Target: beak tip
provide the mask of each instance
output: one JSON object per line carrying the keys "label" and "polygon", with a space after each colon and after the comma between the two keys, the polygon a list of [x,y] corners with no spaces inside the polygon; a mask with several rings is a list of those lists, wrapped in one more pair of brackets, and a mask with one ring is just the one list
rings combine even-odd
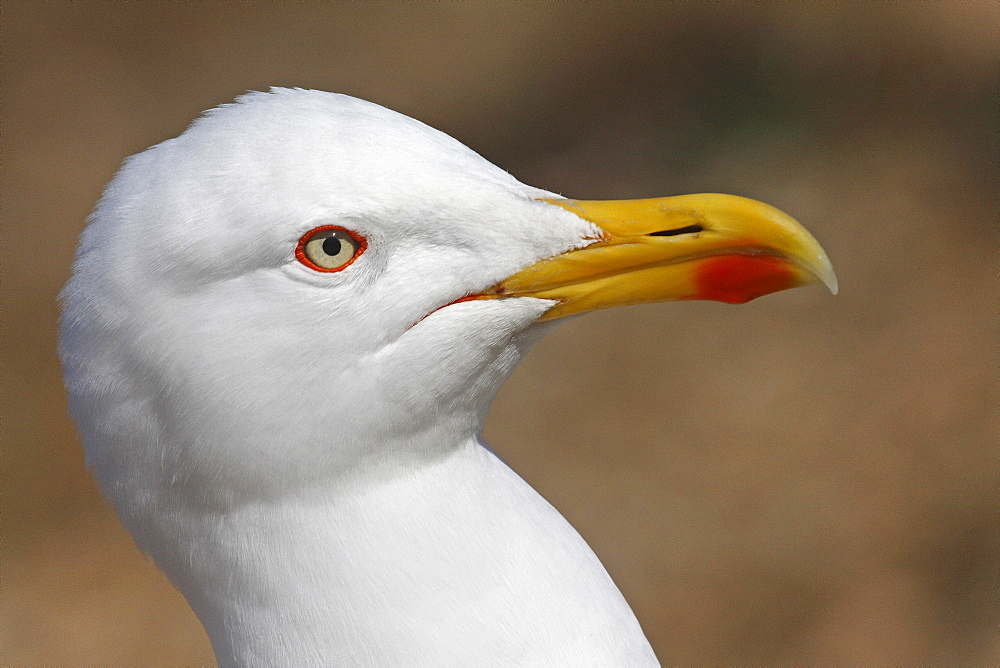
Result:
{"label": "beak tip", "polygon": [[819,275],[820,278],[833,295],[837,295],[839,290],[839,282],[832,265],[825,252],[821,250],[822,254],[821,261],[822,271]]}
{"label": "beak tip", "polygon": [[837,277],[833,270],[831,265],[827,264],[824,271],[818,275],[820,280],[829,290],[833,295],[837,295],[839,290],[839,282]]}
{"label": "beak tip", "polygon": [[803,230],[808,235],[813,247],[805,255],[810,259],[800,265],[812,274],[815,278],[819,282],[826,286],[833,295],[837,295],[839,290],[839,282],[832,265],[826,253],[814,238]]}

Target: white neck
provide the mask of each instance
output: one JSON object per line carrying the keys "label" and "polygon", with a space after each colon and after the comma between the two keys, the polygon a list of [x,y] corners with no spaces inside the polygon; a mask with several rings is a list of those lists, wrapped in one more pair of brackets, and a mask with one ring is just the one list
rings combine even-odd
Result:
{"label": "white neck", "polygon": [[177,514],[164,529],[184,542],[158,548],[153,556],[191,603],[207,630],[221,665],[658,665],[631,610],[590,548],[560,514],[490,452],[471,438],[439,461],[347,494],[309,497],[245,505],[216,514]]}

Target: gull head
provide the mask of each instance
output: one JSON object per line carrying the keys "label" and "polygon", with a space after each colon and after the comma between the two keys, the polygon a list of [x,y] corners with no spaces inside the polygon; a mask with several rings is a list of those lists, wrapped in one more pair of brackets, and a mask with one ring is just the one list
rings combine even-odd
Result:
{"label": "gull head", "polygon": [[787,215],[759,202],[726,195],[698,195],[620,202],[571,200],[522,184],[454,139],[406,116],[351,97],[317,91],[275,89],[268,93],[251,93],[206,114],[181,135],[128,159],[106,190],[81,239],[72,277],[65,289],[60,348],[70,400],[91,465],[107,495],[141,522],[145,500],[169,498],[193,506],[222,507],[263,498],[359,483],[375,472],[432,461],[479,432],[491,399],[531,344],[559,317],[622,304],[683,299],[710,299],[738,303],[784,288],[818,282],[837,287],[828,259],[814,239]]}

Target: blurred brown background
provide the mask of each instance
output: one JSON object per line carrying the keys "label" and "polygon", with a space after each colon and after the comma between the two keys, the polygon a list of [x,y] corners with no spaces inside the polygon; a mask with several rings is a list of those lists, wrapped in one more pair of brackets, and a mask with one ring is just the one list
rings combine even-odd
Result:
{"label": "blurred brown background", "polygon": [[4,444],[1,662],[6,665],[191,665],[213,663],[206,637],[182,599],[132,544],[96,491],[66,412],[55,349],[57,302],[84,219],[123,157],[179,133],[202,110],[270,85],[313,87],[356,95],[407,113],[455,136],[526,182],[576,198],[626,198],[719,190],[761,199],[792,213],[824,243],[842,280],[839,297],[814,288],[773,295],[739,308],[713,303],[667,304],[602,312],[567,323],[538,347],[502,391],[487,422],[487,440],[581,530],[623,589],[664,664],[980,665],[1000,662],[997,627],[1000,541],[997,443],[997,96],[999,3],[452,3],[428,4],[9,2],[2,3]]}

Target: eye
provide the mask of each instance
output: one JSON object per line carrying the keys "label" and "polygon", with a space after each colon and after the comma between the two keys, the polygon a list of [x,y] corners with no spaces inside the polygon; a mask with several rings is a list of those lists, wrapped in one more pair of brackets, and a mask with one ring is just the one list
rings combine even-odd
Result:
{"label": "eye", "polygon": [[367,246],[365,238],[337,226],[322,226],[309,231],[299,241],[295,251],[296,258],[309,268],[323,272],[335,272],[344,269],[363,253]]}

